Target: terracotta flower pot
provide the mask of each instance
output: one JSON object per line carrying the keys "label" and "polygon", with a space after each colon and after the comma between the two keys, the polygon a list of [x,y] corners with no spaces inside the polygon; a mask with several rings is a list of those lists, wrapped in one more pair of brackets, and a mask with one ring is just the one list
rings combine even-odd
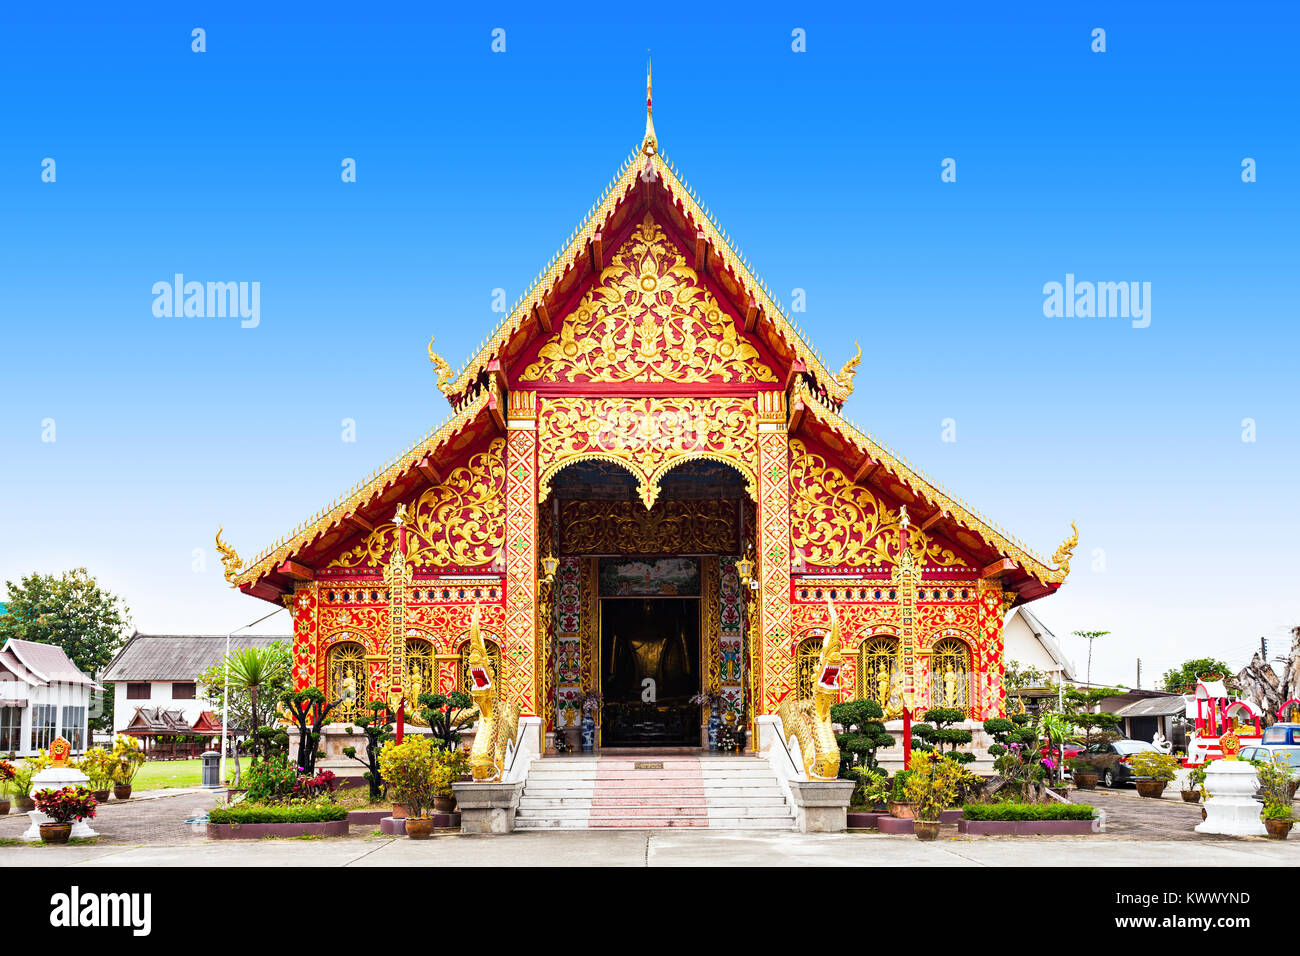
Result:
{"label": "terracotta flower pot", "polygon": [[126,800],[130,799],[133,787],[129,784],[125,785],[118,785],[113,786],[113,795],[116,800]]}
{"label": "terracotta flower pot", "polygon": [[438,813],[444,814],[453,812],[455,808],[456,802],[454,795],[452,796],[435,796],[433,802],[434,810]]}
{"label": "terracotta flower pot", "polygon": [[34,802],[29,796],[17,796],[15,799],[15,805],[18,812],[28,812],[36,808]]}
{"label": "terracotta flower pot", "polygon": [[67,844],[72,830],[72,823],[43,823],[38,826],[42,842],[52,844]]}
{"label": "terracotta flower pot", "polygon": [[428,839],[432,833],[434,821],[431,817],[407,817],[405,824],[405,831],[407,836],[411,839]]}
{"label": "terracotta flower pot", "polygon": [[1198,803],[1200,800],[1200,794],[1199,790],[1182,790],[1180,792],[1182,800],[1187,803]]}
{"label": "terracotta flower pot", "polygon": [[1095,790],[1100,776],[1094,772],[1090,772],[1078,771],[1073,774],[1073,780],[1076,787],[1081,790]]}
{"label": "terracotta flower pot", "polygon": [[1165,790],[1168,782],[1161,780],[1137,780],[1136,785],[1139,795],[1143,797],[1152,798],[1160,798]]}
{"label": "terracotta flower pot", "polygon": [[110,798],[110,792],[107,788],[103,790],[98,790],[92,792],[97,804],[102,804],[108,802]]}
{"label": "terracotta flower pot", "polygon": [[915,803],[895,802],[891,801],[889,804],[889,811],[891,815],[897,818],[911,819],[914,818]]}
{"label": "terracotta flower pot", "polygon": [[393,807],[393,811],[392,815],[394,819],[406,819],[408,816],[407,808],[403,804],[394,802]]}
{"label": "terracotta flower pot", "polygon": [[932,841],[937,839],[940,831],[940,825],[939,821],[928,821],[914,820],[913,827],[915,835],[919,840],[926,841]]}
{"label": "terracotta flower pot", "polygon": [[1267,836],[1272,839],[1281,840],[1285,840],[1288,836],[1293,823],[1292,819],[1269,819],[1267,818],[1263,820],[1265,827]]}
{"label": "terracotta flower pot", "polygon": [[6,799],[4,800],[0,800],[0,816],[7,815],[10,810],[10,801]]}

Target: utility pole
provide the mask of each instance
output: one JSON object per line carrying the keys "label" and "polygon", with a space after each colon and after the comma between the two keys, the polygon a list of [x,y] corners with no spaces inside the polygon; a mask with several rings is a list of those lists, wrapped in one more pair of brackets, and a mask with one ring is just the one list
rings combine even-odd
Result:
{"label": "utility pole", "polygon": [[1136,689],[1142,689],[1142,663],[1141,658],[1137,658],[1136,681]]}

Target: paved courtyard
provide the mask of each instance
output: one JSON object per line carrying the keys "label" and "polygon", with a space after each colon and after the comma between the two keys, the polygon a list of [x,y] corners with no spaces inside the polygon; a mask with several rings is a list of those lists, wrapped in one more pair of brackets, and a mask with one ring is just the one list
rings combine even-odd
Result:
{"label": "paved courtyard", "polygon": [[[200,791],[154,796],[103,806],[92,824],[101,835],[92,845],[59,847],[0,845],[0,866],[372,866],[467,865],[738,866],[783,865],[811,866],[894,865],[987,866],[1014,865],[1067,866],[1300,866],[1300,840],[1273,841],[1262,838],[1208,838],[1193,832],[1201,810],[1178,799],[1146,800],[1129,791],[1096,791],[1088,799],[1107,812],[1107,833],[1090,837],[1002,838],[949,836],[929,845],[908,837],[869,834],[804,835],[790,832],[689,830],[524,832],[497,836],[440,836],[424,842],[378,836],[374,826],[353,826],[347,838],[209,842],[203,831],[184,821],[215,802],[212,794]],[[0,818],[0,840],[12,840],[26,827],[26,815]]]}

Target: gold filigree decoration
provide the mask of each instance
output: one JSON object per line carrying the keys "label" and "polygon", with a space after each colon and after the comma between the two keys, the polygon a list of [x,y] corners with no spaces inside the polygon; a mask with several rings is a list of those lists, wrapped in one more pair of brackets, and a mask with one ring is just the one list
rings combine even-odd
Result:
{"label": "gold filigree decoration", "polygon": [[566,500],[561,503],[559,513],[561,554],[729,554],[736,550],[739,537],[739,514],[734,502],[722,500],[661,501],[648,511],[637,502],[617,501]]}
{"label": "gold filigree decoration", "polygon": [[836,376],[836,381],[846,389],[847,393],[851,395],[854,387],[854,379],[862,358],[861,345],[855,342],[856,355],[845,363],[841,370]]}
{"label": "gold filigree decoration", "polygon": [[[872,567],[895,563],[902,515],[888,508],[869,488],[856,484],[840,470],[828,464],[825,458],[812,452],[798,439],[791,439],[791,486],[792,542],[810,564],[819,566]],[[965,567],[966,563],[951,550],[943,547],[917,528],[908,531],[908,548],[918,566]]]}
{"label": "gold filigree decoration", "polygon": [[521,377],[521,382],[627,382],[724,383],[777,382],[776,376],[705,287],[668,240],[650,214],[618,250],[600,278],[545,343]]}
{"label": "gold filigree decoration", "polygon": [[428,358],[434,366],[437,377],[436,386],[445,394],[449,394],[449,384],[453,376],[453,372],[448,362],[439,354],[434,351],[433,347],[435,339],[431,337],[428,346]]}
{"label": "gold filigree decoration", "polygon": [[[412,567],[474,567],[491,563],[497,558],[505,537],[504,491],[505,487],[504,439],[498,438],[492,441],[487,450],[471,457],[465,465],[453,469],[442,483],[423,492],[407,516],[407,564]],[[391,521],[375,528],[362,543],[336,558],[328,567],[350,569],[382,566],[397,544],[397,524]]]}
{"label": "gold filigree decoration", "polygon": [[216,548],[220,555],[224,568],[224,576],[228,583],[235,585],[242,562],[236,550],[222,539],[223,527],[219,527],[215,540]]}
{"label": "gold filigree decoration", "polygon": [[332,715],[335,720],[355,719],[366,713],[366,704],[370,697],[369,678],[369,669],[366,663],[364,646],[352,640],[344,640],[330,647],[326,655],[326,683],[327,697],[330,702],[340,702]]}
{"label": "gold filigree decoration", "polygon": [[1071,522],[1072,528],[1072,535],[1065,540],[1052,556],[1052,562],[1056,564],[1062,575],[1062,580],[1068,575],[1070,568],[1070,562],[1074,548],[1077,546],[1079,538],[1076,522]]}
{"label": "gold filigree decoration", "polygon": [[700,398],[686,397],[593,399],[577,397],[545,398],[539,420],[539,502],[549,497],[553,476],[565,465],[592,460],[610,461],[628,469],[639,481],[638,495],[647,509],[653,506],[658,496],[660,479],[673,467],[689,460],[712,460],[733,466],[745,477],[747,494],[757,500],[757,479],[752,467],[757,458],[757,426],[754,398]]}

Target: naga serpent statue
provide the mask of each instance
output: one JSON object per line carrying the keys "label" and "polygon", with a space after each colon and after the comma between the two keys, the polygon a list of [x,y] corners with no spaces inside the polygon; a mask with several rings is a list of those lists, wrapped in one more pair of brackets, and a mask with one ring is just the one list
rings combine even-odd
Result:
{"label": "naga serpent statue", "polygon": [[778,710],[786,740],[794,737],[801,755],[805,774],[809,780],[831,780],[837,778],[840,761],[840,754],[832,727],[830,709],[838,697],[838,676],[843,663],[840,628],[835,607],[828,602],[832,627],[823,640],[810,697],[802,698],[789,695],[781,701]]}
{"label": "naga serpent statue", "polygon": [[491,782],[500,780],[505,770],[507,746],[515,740],[520,712],[519,704],[501,700],[497,682],[492,680],[492,666],[480,629],[480,608],[476,606],[473,613],[470,632],[470,651],[468,661],[471,677],[470,695],[480,714],[469,758],[471,777],[478,782]]}

